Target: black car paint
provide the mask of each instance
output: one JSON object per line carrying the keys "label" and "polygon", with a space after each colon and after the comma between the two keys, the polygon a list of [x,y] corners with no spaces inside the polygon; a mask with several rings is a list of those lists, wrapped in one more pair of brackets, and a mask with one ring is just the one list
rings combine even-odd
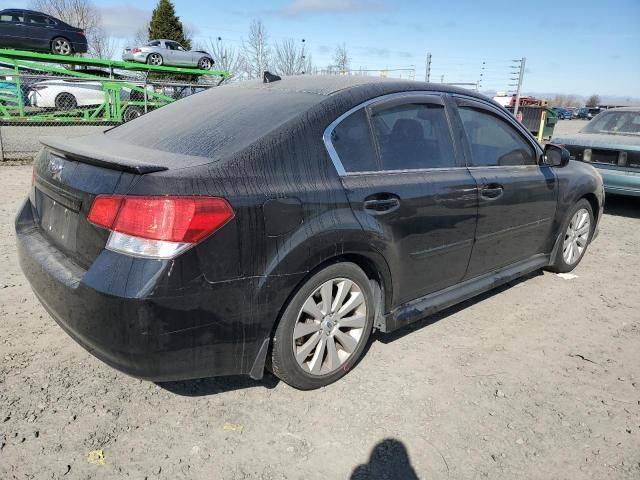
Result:
{"label": "black car paint", "polygon": [[[477,218],[480,189],[471,169],[445,170],[434,175],[360,175],[339,177],[322,140],[324,129],[342,114],[366,101],[396,92],[427,91],[442,96],[449,112],[458,161],[465,165],[468,152],[452,98],[460,95],[499,110],[543,154],[533,138],[494,102],[463,90],[414,82],[367,82],[362,85],[348,85],[324,95],[299,115],[222,160],[138,175],[132,166],[149,163],[153,150],[121,163],[125,168],[89,165],[79,143],[64,153],[64,142],[56,143],[56,151],[43,150],[35,161],[36,186],[15,220],[21,266],[42,303],[64,329],[93,354],[117,368],[135,376],[157,381],[239,373],[261,378],[272,332],[284,307],[304,279],[328,263],[346,259],[357,262],[376,283],[380,307],[375,326],[388,332],[548,263],[560,237],[559,228],[568,209],[581,197],[589,198],[598,217],[604,201],[597,174],[588,166],[576,161],[561,169],[539,166],[540,175],[517,181],[518,193],[508,197],[499,213],[488,210]],[[103,249],[109,232],[90,225],[85,218],[95,196],[102,193],[141,195],[161,194],[225,196],[235,211],[235,219],[200,244],[173,260],[148,260],[123,255]],[[474,256],[476,226],[498,214],[510,219],[510,207],[525,199],[535,218],[550,218],[549,236],[539,233],[529,245],[532,255],[514,264],[468,280],[466,265]],[[79,207],[75,237],[55,244],[33,205],[40,189],[49,191],[49,200],[78,201]],[[357,204],[371,193],[395,189],[403,207],[389,216],[366,214]],[[518,259],[518,241],[527,240],[526,234],[484,249],[482,255],[493,255],[497,251]],[[50,158],[59,156],[65,164],[57,180],[49,171]],[[546,190],[553,188],[556,211],[550,212]],[[107,140],[101,135],[86,140],[85,146]],[[288,88],[285,80],[260,89]],[[66,211],[51,221],[65,224]],[[425,244],[410,237],[418,234]],[[77,162],[73,151],[82,151]]]}
{"label": "black car paint", "polygon": [[[7,9],[0,11],[0,15],[21,15],[25,17],[25,22],[10,22],[0,21],[0,46],[4,48],[11,48],[47,52],[51,52],[51,43],[54,38],[61,37],[67,39],[72,45],[73,53],[86,53],[88,48],[87,41],[82,29],[69,25],[54,17],[40,12],[18,9]],[[28,23],[29,16],[47,17],[57,24],[44,26]]]}

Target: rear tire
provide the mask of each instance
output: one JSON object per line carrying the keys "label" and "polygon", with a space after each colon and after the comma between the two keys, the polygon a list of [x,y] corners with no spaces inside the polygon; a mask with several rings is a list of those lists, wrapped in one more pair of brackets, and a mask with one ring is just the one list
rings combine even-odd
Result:
{"label": "rear tire", "polygon": [[72,46],[70,41],[65,38],[61,37],[55,37],[51,42],[51,52],[54,54],[67,56],[72,54],[73,52]]}
{"label": "rear tire", "polygon": [[293,296],[283,313],[273,339],[271,363],[273,373],[289,385],[302,390],[316,389],[333,383],[348,373],[355,365],[363,354],[372,331],[374,318],[374,298],[370,281],[364,272],[354,263],[345,262],[328,266],[308,279]]}
{"label": "rear tire", "polygon": [[162,66],[163,64],[163,59],[161,55],[157,53],[152,53],[147,56],[146,63],[150,65]]}
{"label": "rear tire", "polygon": [[590,203],[585,199],[581,199],[569,211],[562,225],[560,242],[552,264],[547,267],[547,270],[558,273],[564,273],[572,271],[580,262],[584,255],[591,240],[595,227],[594,214]]}
{"label": "rear tire", "polygon": [[144,111],[142,107],[134,105],[126,107],[123,113],[123,122],[128,122],[137,118],[143,115]]}
{"label": "rear tire", "polygon": [[202,57],[198,62],[198,68],[202,70],[209,70],[212,68],[213,64],[212,60],[210,58],[206,57]]}
{"label": "rear tire", "polygon": [[55,105],[56,109],[65,111],[72,110],[77,108],[77,101],[73,94],[66,92],[64,92],[57,95],[55,99]]}

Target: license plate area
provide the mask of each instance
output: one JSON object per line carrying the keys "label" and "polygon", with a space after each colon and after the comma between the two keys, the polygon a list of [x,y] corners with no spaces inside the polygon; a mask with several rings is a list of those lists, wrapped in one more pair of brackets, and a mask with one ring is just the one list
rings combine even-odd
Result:
{"label": "license plate area", "polygon": [[[45,192],[41,187],[35,187],[35,204],[38,217],[38,222],[43,233],[50,241],[63,250],[70,252],[75,252],[76,248],[76,233],[78,230],[79,212],[79,202],[76,204],[68,199],[61,200],[57,194],[54,198],[50,191]],[[74,207],[78,206],[77,211]]]}

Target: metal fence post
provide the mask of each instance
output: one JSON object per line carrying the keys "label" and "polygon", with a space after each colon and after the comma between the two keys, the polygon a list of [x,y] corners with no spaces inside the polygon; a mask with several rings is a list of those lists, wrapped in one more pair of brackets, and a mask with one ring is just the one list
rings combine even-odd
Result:
{"label": "metal fence post", "polygon": [[4,161],[4,151],[2,133],[2,127],[0,124],[0,161]]}
{"label": "metal fence post", "polygon": [[148,111],[148,105],[147,90],[147,86],[148,74],[145,74],[144,77],[144,83],[143,87],[144,91],[143,97],[144,95],[144,109],[145,115]]}

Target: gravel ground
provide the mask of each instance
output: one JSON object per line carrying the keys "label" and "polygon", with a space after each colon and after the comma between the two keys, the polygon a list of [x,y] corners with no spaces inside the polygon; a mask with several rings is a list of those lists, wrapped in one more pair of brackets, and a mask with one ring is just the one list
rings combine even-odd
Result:
{"label": "gravel ground", "polygon": [[133,379],[106,366],[73,342],[41,308],[19,270],[14,248],[13,217],[28,188],[31,172],[28,166],[4,166],[0,171],[0,479],[114,478],[159,479],[355,479],[386,478],[459,479],[490,478],[573,479],[640,479],[640,199],[609,198],[600,234],[569,281],[550,273],[538,273],[387,336],[377,335],[361,364],[337,384],[312,392],[299,392],[269,376],[260,382],[231,377],[159,385]]}
{"label": "gravel ground", "polygon": [[20,161],[31,158],[41,147],[39,139],[45,136],[80,136],[102,131],[111,127],[107,126],[36,126],[34,125],[28,126],[0,125],[1,154],[0,158],[6,161]]}

